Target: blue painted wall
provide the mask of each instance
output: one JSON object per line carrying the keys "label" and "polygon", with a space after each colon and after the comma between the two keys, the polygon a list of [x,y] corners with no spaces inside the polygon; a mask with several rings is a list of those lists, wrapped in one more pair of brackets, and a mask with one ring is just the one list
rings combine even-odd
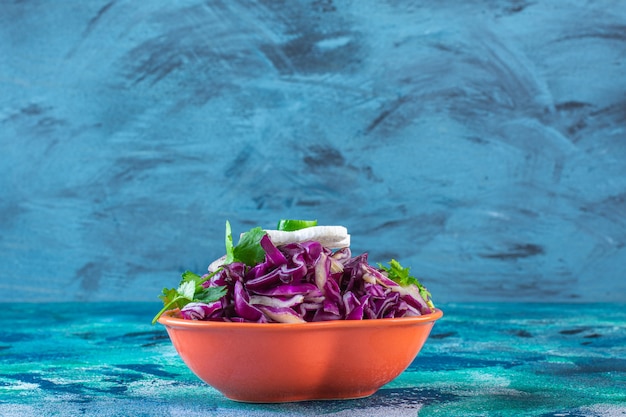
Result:
{"label": "blue painted wall", "polygon": [[258,224],[270,228],[278,218],[316,218],[323,224],[346,224],[352,236],[354,253],[368,251],[373,262],[397,258],[423,279],[438,300],[626,301],[626,8],[621,1],[327,1],[2,1],[0,7],[0,300],[154,300],[163,286],[174,286],[184,268],[202,272],[208,263],[223,253],[223,229],[227,218],[238,233]]}

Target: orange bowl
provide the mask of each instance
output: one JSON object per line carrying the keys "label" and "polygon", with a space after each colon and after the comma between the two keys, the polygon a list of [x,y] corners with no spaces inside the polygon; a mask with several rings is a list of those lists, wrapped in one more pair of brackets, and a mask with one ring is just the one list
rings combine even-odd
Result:
{"label": "orange bowl", "polygon": [[169,310],[158,319],[164,325],[175,348],[187,366],[202,380],[232,400],[263,403],[359,398],[369,396],[402,373],[416,357],[429,335],[435,321],[443,316],[443,311],[436,309],[433,313],[416,317],[361,320],[341,320],[306,323],[241,323],[186,320],[179,317],[178,310]]}

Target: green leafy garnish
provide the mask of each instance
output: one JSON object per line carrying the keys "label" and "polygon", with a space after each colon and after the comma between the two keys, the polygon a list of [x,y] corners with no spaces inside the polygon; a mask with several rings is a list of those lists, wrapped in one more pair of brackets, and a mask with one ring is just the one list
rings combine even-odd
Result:
{"label": "green leafy garnish", "polygon": [[233,242],[231,228],[229,221],[226,221],[225,242],[226,254],[226,258],[224,262],[226,264],[232,263],[234,260],[234,255],[233,251],[234,247]]}
{"label": "green leafy garnish", "polygon": [[401,264],[393,258],[389,263],[389,267],[385,266],[380,263],[378,265],[380,269],[386,271],[389,278],[400,285],[404,287],[411,285],[415,285],[418,289],[421,296],[431,308],[435,308],[431,298],[431,293],[420,283],[418,279],[410,275],[410,268],[403,268]]}
{"label": "green leafy garnish", "polygon": [[210,303],[218,300],[225,295],[227,290],[224,286],[204,288],[202,284],[211,278],[213,274],[203,277],[189,271],[182,273],[182,279],[177,289],[172,289],[164,288],[159,298],[163,301],[164,305],[163,309],[152,319],[152,324],[155,324],[160,316],[167,310],[175,308],[182,308],[189,303],[194,302]]}
{"label": "green leafy garnish", "polygon": [[277,230],[284,231],[294,231],[299,230],[310,227],[317,226],[317,220],[301,220],[285,219],[281,219],[278,223]]}
{"label": "green leafy garnish", "polygon": [[233,245],[233,241],[230,223],[227,220],[226,225],[226,234],[225,238],[226,248],[226,256],[224,264],[229,264],[235,262],[241,262],[249,266],[253,266],[264,261],[265,252],[260,243],[261,238],[267,233],[260,227],[256,227],[242,234],[241,238],[236,246]]}
{"label": "green leafy garnish", "polygon": [[265,250],[261,247],[260,242],[262,238],[266,233],[261,227],[255,227],[242,235],[237,245],[232,249],[233,255],[233,262],[241,262],[249,266],[253,266],[264,261],[265,256]]}

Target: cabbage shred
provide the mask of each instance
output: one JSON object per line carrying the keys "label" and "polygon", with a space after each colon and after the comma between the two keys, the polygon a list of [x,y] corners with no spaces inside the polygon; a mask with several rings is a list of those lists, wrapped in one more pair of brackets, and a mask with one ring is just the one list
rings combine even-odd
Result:
{"label": "cabbage shred", "polygon": [[[353,257],[349,248],[342,248],[334,251],[315,241],[311,241],[275,246],[268,235],[257,230],[253,235],[261,248],[261,253],[252,241],[245,240],[245,250],[234,247],[228,261],[212,274],[203,276],[202,287],[208,290],[217,287],[226,292],[220,299],[209,302],[194,301],[183,306],[179,312],[184,319],[218,321],[274,323],[314,322],[332,320],[361,320],[418,316],[431,313],[434,308],[428,292],[415,278],[407,279],[408,270],[402,269],[396,261],[392,261],[391,268],[375,267],[369,264],[367,253]],[[396,282],[398,272],[405,281]],[[237,255],[245,259],[238,259]]]}

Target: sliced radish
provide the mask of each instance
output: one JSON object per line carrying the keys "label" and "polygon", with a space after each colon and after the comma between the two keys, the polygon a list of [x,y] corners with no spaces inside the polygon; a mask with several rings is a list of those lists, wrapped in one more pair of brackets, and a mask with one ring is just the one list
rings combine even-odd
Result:
{"label": "sliced radish", "polygon": [[292,231],[269,230],[265,230],[274,244],[274,245],[279,246],[291,243],[299,243],[307,241],[318,241],[324,246],[332,249],[336,249],[350,246],[350,236],[344,226],[314,226],[298,230]]}

